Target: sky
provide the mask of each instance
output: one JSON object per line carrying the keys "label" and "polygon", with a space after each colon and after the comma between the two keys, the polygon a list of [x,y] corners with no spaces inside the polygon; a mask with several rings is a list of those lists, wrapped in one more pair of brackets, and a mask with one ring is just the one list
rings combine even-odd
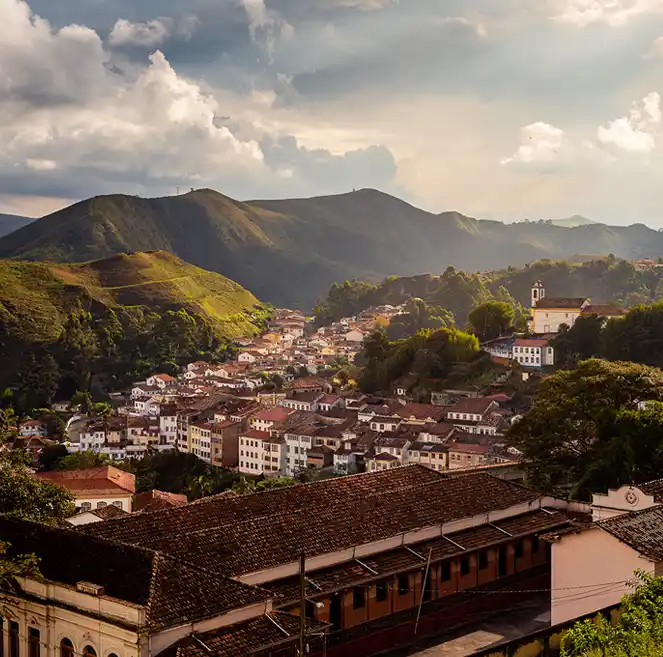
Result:
{"label": "sky", "polygon": [[240,200],[333,194],[366,187],[378,188],[433,212],[456,210],[470,216],[510,221],[583,215],[605,223],[663,225],[663,0],[186,0],[0,0],[0,212],[39,216],[89,196],[112,193],[161,196],[207,186]]}

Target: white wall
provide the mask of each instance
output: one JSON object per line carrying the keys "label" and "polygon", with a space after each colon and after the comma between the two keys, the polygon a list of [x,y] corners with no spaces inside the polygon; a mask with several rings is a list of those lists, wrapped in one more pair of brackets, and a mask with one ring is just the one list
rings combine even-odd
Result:
{"label": "white wall", "polygon": [[98,509],[98,502],[104,502],[109,505],[116,501],[120,501],[122,504],[122,510],[130,512],[132,508],[132,493],[123,492],[121,493],[115,493],[111,496],[89,497],[75,497],[75,504],[77,507],[81,507],[83,503],[90,503],[92,509]]}
{"label": "white wall", "polygon": [[629,486],[623,486],[616,490],[610,489],[607,494],[594,494],[592,497],[592,520],[597,521],[617,516],[629,512],[643,510],[656,505],[653,496],[647,495],[638,488]]}
{"label": "white wall", "polygon": [[551,624],[556,625],[594,612],[618,603],[623,595],[634,590],[625,583],[634,579],[634,572],[638,569],[654,573],[654,564],[643,557],[639,553],[598,527],[594,527],[576,534],[568,534],[552,544],[552,559]]}
{"label": "white wall", "polygon": [[536,333],[555,333],[559,332],[559,326],[564,323],[571,327],[580,314],[580,309],[574,310],[569,310],[565,309],[561,310],[547,309],[544,308],[540,309],[533,309],[533,331]]}

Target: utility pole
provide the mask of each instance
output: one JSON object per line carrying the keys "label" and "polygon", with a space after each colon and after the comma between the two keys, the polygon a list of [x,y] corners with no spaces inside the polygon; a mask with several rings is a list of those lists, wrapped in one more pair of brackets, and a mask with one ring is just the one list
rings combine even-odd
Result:
{"label": "utility pole", "polygon": [[304,553],[302,552],[300,556],[300,621],[299,644],[299,657],[304,657],[305,653],[306,616],[306,588],[305,565],[306,558]]}

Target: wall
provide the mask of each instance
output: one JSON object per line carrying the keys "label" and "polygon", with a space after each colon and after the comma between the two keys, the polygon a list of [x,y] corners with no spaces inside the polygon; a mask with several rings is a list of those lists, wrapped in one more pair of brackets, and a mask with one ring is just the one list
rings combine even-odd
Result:
{"label": "wall", "polygon": [[[561,310],[549,309],[535,309],[533,312],[534,317],[533,326],[534,333],[555,333],[559,331],[560,324],[564,323],[571,326],[580,314],[579,310],[574,311],[566,309]],[[545,327],[549,327],[547,331]]]}
{"label": "wall", "polygon": [[106,496],[94,497],[88,496],[75,498],[75,505],[80,508],[83,503],[90,503],[92,509],[98,509],[98,502],[104,502],[109,505],[116,501],[120,501],[122,504],[121,508],[125,511],[131,511],[132,507],[132,493],[121,492],[123,493],[115,493],[111,496]]}
{"label": "wall", "polygon": [[642,510],[656,505],[653,496],[647,495],[636,487],[628,486],[623,486],[616,490],[610,489],[607,494],[594,494],[592,497],[592,517],[594,521],[597,521],[617,516],[628,512]]}
{"label": "wall", "polygon": [[552,545],[552,564],[551,623],[555,625],[618,604],[623,595],[634,590],[625,583],[634,579],[634,570],[639,569],[653,573],[654,565],[628,546],[599,528],[592,528],[576,534],[567,534]]}

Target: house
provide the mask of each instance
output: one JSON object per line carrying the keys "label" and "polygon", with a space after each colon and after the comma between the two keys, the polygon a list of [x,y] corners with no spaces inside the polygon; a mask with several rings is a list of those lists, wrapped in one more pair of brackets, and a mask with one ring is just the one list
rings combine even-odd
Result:
{"label": "house", "polygon": [[329,447],[322,445],[318,446],[315,446],[308,450],[306,455],[307,459],[307,467],[310,469],[314,469],[318,470],[333,466],[334,462],[334,450]]}
{"label": "house", "polygon": [[342,447],[335,452],[333,456],[333,463],[335,472],[342,475],[355,473],[357,470],[357,461],[356,454],[349,448]]}
{"label": "house", "polygon": [[444,417],[446,409],[430,404],[415,403],[411,402],[397,408],[392,414],[395,417],[399,417],[403,420],[411,424],[423,425],[438,422]]}
{"label": "house", "polygon": [[254,430],[240,433],[239,440],[239,472],[251,475],[266,475],[277,476],[282,472],[284,451],[283,447],[284,441],[282,437],[272,436],[269,432]]}
{"label": "house", "polygon": [[230,419],[210,422],[211,436],[212,465],[220,467],[237,468],[239,461],[239,433],[244,427],[243,423],[235,418]]}
{"label": "house", "polygon": [[330,394],[326,394],[316,401],[318,411],[324,412],[328,412],[335,408],[344,408],[344,402],[343,398],[338,395]]}
{"label": "house", "polygon": [[30,419],[23,422],[19,426],[19,435],[23,437],[36,436],[44,437],[47,433],[47,427],[45,423],[37,420]]}
{"label": "house", "polygon": [[367,472],[378,472],[398,467],[403,465],[398,457],[388,453],[377,453],[379,454],[367,455],[365,459],[366,468]]}
{"label": "house", "polygon": [[[284,644],[276,648],[260,630],[260,646],[226,649],[227,643],[247,623],[257,623],[267,612],[288,615],[300,607],[300,556],[304,554],[306,622],[327,623],[328,643],[343,654],[361,657],[410,641],[420,604],[419,629],[428,633],[449,620],[449,610],[454,608],[454,624],[470,618],[477,622],[516,601],[520,604],[541,599],[527,591],[550,588],[550,563],[541,535],[570,527],[568,512],[586,508],[485,474],[448,477],[421,466],[407,466],[384,471],[337,478],[245,496],[212,496],[203,502],[160,512],[156,523],[153,514],[135,514],[119,520],[82,527],[78,532],[114,546],[120,544],[129,559],[135,544],[146,555],[158,548],[164,563],[163,572],[185,581],[187,573],[179,558],[202,571],[196,579],[196,593],[173,590],[158,579],[151,585],[173,604],[205,604],[208,626],[199,626],[195,609],[175,607],[178,621],[187,625],[180,633],[171,633],[172,643],[153,639],[150,646],[155,657],[169,646],[168,656],[182,654],[192,657],[209,655],[203,646],[213,645],[216,655],[289,655]],[[251,593],[270,596],[259,605],[254,597],[242,604],[230,596],[233,590],[246,590]],[[229,616],[224,627],[215,626],[212,620],[220,600]],[[322,655],[324,647],[319,643],[304,648],[305,654]],[[478,597],[464,592],[487,589],[504,593]],[[297,629],[280,631],[277,641],[289,641]],[[226,577],[213,586],[203,578],[222,575]],[[243,635],[248,642],[258,631],[255,626]],[[305,629],[305,642],[314,641],[313,633]],[[13,533],[5,540],[15,543]],[[148,568],[145,579],[153,577]],[[280,626],[281,616],[273,617]]]}
{"label": "house", "polygon": [[212,427],[210,422],[206,420],[199,420],[188,424],[188,451],[192,453],[207,463],[212,463]]}
{"label": "house", "polygon": [[125,511],[112,504],[96,509],[92,509],[88,511],[80,511],[75,515],[65,520],[65,522],[73,526],[77,526],[90,523],[101,522],[123,516],[127,515],[128,511]]}
{"label": "house", "polygon": [[237,356],[237,361],[242,364],[252,364],[256,362],[258,358],[255,354],[248,351],[243,351]]}
{"label": "house", "polygon": [[586,297],[572,298],[552,298],[547,296],[545,288],[541,281],[536,281],[531,290],[531,304],[532,318],[531,323],[532,331],[536,334],[545,334],[558,333],[560,325],[564,324],[570,327],[581,314],[584,308],[589,305],[589,301]]}
{"label": "house", "polygon": [[162,390],[168,387],[173,385],[177,382],[175,378],[167,374],[160,373],[150,376],[146,381],[147,386],[153,386],[158,388]]}
{"label": "house", "polygon": [[289,409],[313,412],[318,410],[318,403],[325,395],[321,392],[296,392],[290,397],[282,399],[278,402],[280,406]]}
{"label": "house", "polygon": [[[623,596],[633,591],[634,573],[638,569],[656,576],[663,571],[663,507],[658,505],[639,511],[622,514],[591,524],[551,533],[545,536],[551,547],[552,573],[551,596],[551,624],[563,623],[618,604]],[[570,590],[583,591],[583,595],[569,595]]]}
{"label": "house", "polygon": [[448,445],[448,465],[449,469],[455,469],[473,467],[481,465],[487,462],[490,449],[490,445],[482,444],[456,442]]}
{"label": "house", "polygon": [[170,508],[183,506],[188,503],[186,495],[155,490],[137,493],[134,499],[134,512],[148,512],[159,511]]}
{"label": "house", "polygon": [[284,435],[285,444],[284,461],[284,474],[288,476],[294,476],[307,469],[308,462],[307,457],[308,452],[313,446],[314,440],[314,436],[317,430],[316,426],[310,423],[290,428]]}
{"label": "house", "polygon": [[624,316],[627,312],[625,309],[621,308],[615,304],[591,304],[591,303],[583,308],[581,315],[596,315],[607,319]]}
{"label": "house", "polygon": [[517,362],[524,367],[539,368],[546,366],[552,366],[554,363],[554,350],[547,340],[530,338],[531,339],[516,339],[513,344],[512,351],[512,358]]}
{"label": "house", "polygon": [[135,492],[135,475],[118,469],[112,466],[105,465],[100,467],[79,470],[40,472],[33,475],[36,477],[67,489],[72,493],[75,505],[85,512],[94,509],[100,509],[108,505],[113,505],[124,511],[132,511],[132,499]]}
{"label": "house", "polygon": [[358,343],[362,343],[364,339],[365,335],[361,331],[357,330],[350,330],[343,335],[343,339],[347,342]]}
{"label": "house", "polygon": [[263,410],[253,415],[249,421],[251,427],[259,431],[268,431],[275,426],[284,423],[294,410],[280,406],[277,406],[273,408]]}
{"label": "house", "polygon": [[370,418],[369,425],[372,430],[378,432],[392,432],[397,430],[400,426],[403,420],[397,416],[394,417],[385,415],[372,415]]}
{"label": "house", "polygon": [[436,470],[441,471],[449,469],[448,460],[448,446],[437,443],[427,443],[418,441],[411,444],[408,451],[408,463],[412,464],[416,464]]}

